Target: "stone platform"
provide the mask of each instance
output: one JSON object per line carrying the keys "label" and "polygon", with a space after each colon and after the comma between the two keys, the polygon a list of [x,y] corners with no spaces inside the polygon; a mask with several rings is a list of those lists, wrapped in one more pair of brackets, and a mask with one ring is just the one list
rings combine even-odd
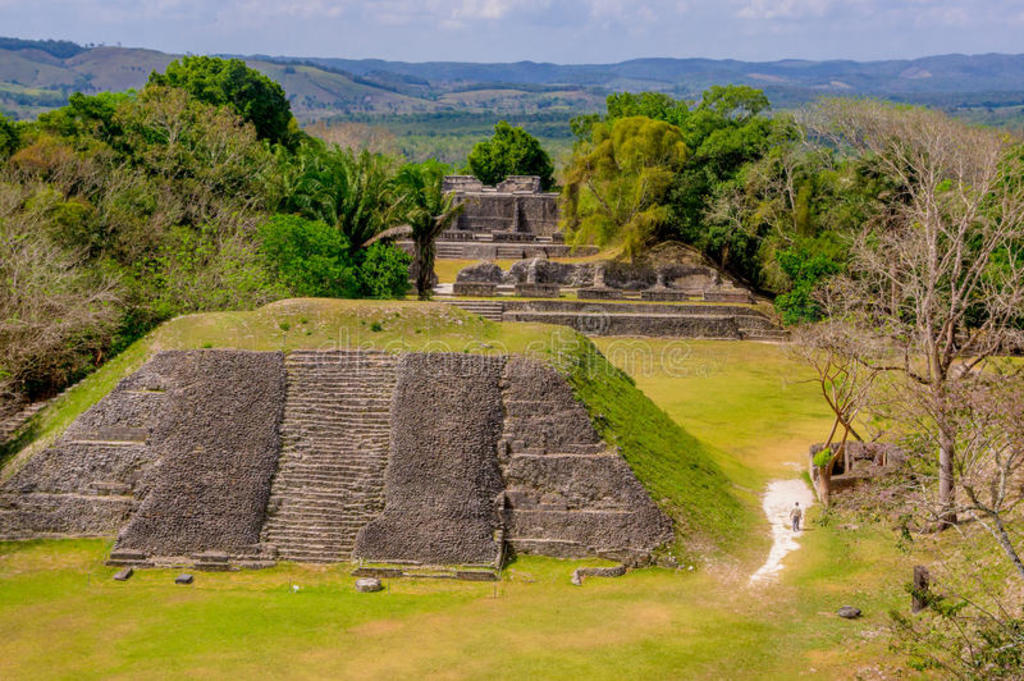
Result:
{"label": "stone platform", "polygon": [[353,561],[390,565],[407,572],[414,566],[459,566],[444,575],[483,580],[512,552],[569,557],[598,556],[640,565],[674,537],[671,522],[651,499],[615,446],[603,441],[563,375],[547,364],[517,356],[300,350],[289,353],[199,350],[161,352],[75,421],[53,445],[31,457],[0,484],[0,540],[58,536],[117,537],[109,565],[223,570],[270,565],[278,559],[322,563]]}
{"label": "stone platform", "polygon": [[548,323],[568,326],[586,335],[601,336],[634,336],[742,340],[785,340],[785,334],[764,313],[749,305],[684,303],[647,303],[639,301],[590,299],[586,300],[558,299],[524,300],[510,298],[502,300],[477,301],[449,299],[445,302],[495,321]]}

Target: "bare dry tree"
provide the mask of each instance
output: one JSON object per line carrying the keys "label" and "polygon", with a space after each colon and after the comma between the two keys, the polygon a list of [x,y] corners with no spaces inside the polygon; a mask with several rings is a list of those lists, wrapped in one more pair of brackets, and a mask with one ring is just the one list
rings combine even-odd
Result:
{"label": "bare dry tree", "polygon": [[113,282],[85,272],[79,266],[82,255],[68,252],[46,238],[44,229],[27,214],[8,214],[22,192],[16,187],[0,184],[0,392],[25,393],[26,383],[37,383],[42,390],[65,384],[78,358],[102,347],[100,330],[112,328],[117,316],[115,289]]}
{"label": "bare dry tree", "polygon": [[850,336],[848,326],[828,320],[818,324],[801,327],[794,332],[791,352],[814,371],[814,380],[833,415],[833,423],[821,451],[813,460],[817,473],[815,480],[819,498],[826,507],[831,503],[831,479],[836,462],[845,457],[847,444],[851,436],[858,441],[864,441],[854,423],[868,404],[876,380],[884,371],[875,364],[865,359],[877,359],[882,348],[868,346],[870,340]]}
{"label": "bare dry tree", "polygon": [[1024,580],[1024,564],[1015,546],[1008,522],[1024,501],[1022,486],[1024,481],[1024,374],[1019,366],[1005,362],[982,373],[977,371],[970,379],[961,381],[957,401],[960,407],[956,410],[958,435],[954,464],[959,486],[964,493],[956,506],[958,513],[973,520],[993,537],[1020,577]]}
{"label": "bare dry tree", "polygon": [[998,131],[971,126],[935,111],[898,106],[872,100],[825,100],[807,117],[816,134],[857,155],[899,188],[887,201],[887,209],[855,235],[849,272],[832,283],[827,310],[832,317],[852,324],[861,335],[874,337],[890,345],[901,361],[888,365],[873,364],[876,368],[900,371],[907,379],[908,400],[924,406],[933,424],[938,455],[940,528],[956,523],[955,469],[957,440],[957,383],[991,358],[1020,343],[1014,324],[1024,313],[1024,160],[1018,140]]}

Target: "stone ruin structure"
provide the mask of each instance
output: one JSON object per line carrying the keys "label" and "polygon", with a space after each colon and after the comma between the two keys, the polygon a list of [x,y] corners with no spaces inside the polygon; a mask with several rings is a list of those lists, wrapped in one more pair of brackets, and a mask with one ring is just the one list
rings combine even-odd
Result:
{"label": "stone ruin structure", "polygon": [[673,537],[672,523],[650,498],[617,448],[602,440],[562,375],[546,364],[522,357],[427,353],[392,354],[370,351],[296,351],[289,353],[205,350],[161,352],[75,421],[52,446],[11,467],[0,486],[0,540],[55,536],[116,536],[110,562],[119,565],[190,565],[210,569],[265,566],[279,559],[312,562],[356,561],[379,564],[476,566],[478,576],[501,565],[508,551],[566,557],[600,556],[640,565]]}
{"label": "stone ruin structure", "polygon": [[[541,255],[552,257],[566,256],[573,252],[559,231],[560,212],[557,193],[542,191],[539,176],[511,176],[496,186],[486,186],[474,176],[445,176],[442,187],[444,191],[453,195],[456,203],[465,206],[451,228],[440,235],[436,243],[437,258],[475,259],[480,258],[520,258]],[[587,246],[575,249],[577,255],[586,255],[597,252],[596,248]]]}
{"label": "stone ruin structure", "polygon": [[492,262],[485,261],[462,269],[458,274],[453,291],[456,295],[496,295],[500,286],[553,286],[554,298],[563,289],[575,289],[579,298],[593,300],[636,299],[660,302],[693,302],[753,303],[755,299],[751,291],[702,261],[699,255],[693,255],[685,261],[659,264],[610,261],[575,263],[555,262],[542,257],[523,260],[512,265],[507,272]]}
{"label": "stone ruin structure", "polygon": [[511,176],[494,187],[484,186],[482,182],[471,176],[449,176],[444,178],[442,188],[444,192],[454,194],[455,202],[465,206],[453,226],[454,231],[527,234],[535,236],[551,236],[557,232],[559,219],[558,194],[541,190],[540,178],[535,176]]}
{"label": "stone ruin structure", "polygon": [[[838,457],[834,463],[830,480],[830,487],[833,493],[854,487],[859,483],[882,475],[895,469],[904,462],[904,455],[900,448],[890,444],[875,442],[864,442],[852,441],[846,443],[842,456]],[[814,463],[816,457],[824,448],[824,443],[816,443],[810,447],[808,454],[808,469],[816,493],[819,488],[820,471]],[[832,443],[830,448],[834,455],[839,449],[840,443]]]}
{"label": "stone ruin structure", "polygon": [[[764,312],[753,305],[755,299],[752,293],[701,260],[699,255],[687,251],[674,262],[636,264],[610,261],[567,263],[538,258],[518,261],[506,271],[493,262],[484,261],[460,270],[452,290],[455,297],[448,303],[495,321],[541,322],[569,326],[587,335],[659,336],[716,339],[785,340],[786,334]],[[575,298],[563,296],[568,290],[575,290]]]}

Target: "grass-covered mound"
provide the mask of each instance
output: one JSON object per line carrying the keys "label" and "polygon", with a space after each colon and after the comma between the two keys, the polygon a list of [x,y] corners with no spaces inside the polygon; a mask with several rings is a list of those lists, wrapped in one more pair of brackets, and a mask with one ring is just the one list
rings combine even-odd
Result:
{"label": "grass-covered mound", "polygon": [[675,522],[677,542],[673,552],[678,556],[690,554],[696,549],[704,552],[714,546],[728,546],[741,536],[752,520],[749,509],[741,504],[734,494],[733,486],[714,460],[705,445],[687,432],[637,388],[633,379],[623,371],[611,365],[590,341],[579,335],[572,352],[562,352],[559,363],[573,386],[577,396],[587,407],[598,430],[605,440],[617,445],[635,473],[655,500]]}
{"label": "grass-covered mound", "polygon": [[302,349],[374,349],[395,352],[423,351],[492,354],[524,354],[553,363],[570,381],[604,439],[621,447],[622,453],[652,497],[676,522],[677,538],[673,551],[677,556],[692,556],[737,535],[746,517],[731,490],[730,483],[712,459],[708,450],[651,402],[622,371],[613,367],[587,338],[558,325],[494,323],[444,304],[313,299],[294,299],[274,303],[254,311],[198,314],[180,317],[161,326],[73,388],[38,415],[31,430],[20,441],[15,466],[51,442],[77,418],[158,351],[215,348],[261,351]]}

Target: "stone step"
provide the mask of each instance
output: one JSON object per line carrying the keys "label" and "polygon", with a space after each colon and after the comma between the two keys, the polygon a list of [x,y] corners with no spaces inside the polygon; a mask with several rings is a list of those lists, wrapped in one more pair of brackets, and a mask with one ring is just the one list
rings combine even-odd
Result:
{"label": "stone step", "polygon": [[262,532],[263,540],[273,543],[282,559],[309,562],[337,562],[350,557],[357,531],[383,509],[383,479],[389,448],[391,407],[396,379],[397,356],[384,353],[347,350],[321,352],[293,351],[286,358],[288,380],[282,432],[282,455],[272,485],[269,516]]}
{"label": "stone step", "polygon": [[337,516],[324,512],[310,510],[305,513],[282,515],[278,516],[278,524],[270,534],[275,536],[284,534],[314,536],[321,536],[338,532],[347,529],[353,531],[360,529],[365,523],[374,517],[370,514],[356,516],[352,513],[344,514],[348,516],[345,521],[338,521]]}

